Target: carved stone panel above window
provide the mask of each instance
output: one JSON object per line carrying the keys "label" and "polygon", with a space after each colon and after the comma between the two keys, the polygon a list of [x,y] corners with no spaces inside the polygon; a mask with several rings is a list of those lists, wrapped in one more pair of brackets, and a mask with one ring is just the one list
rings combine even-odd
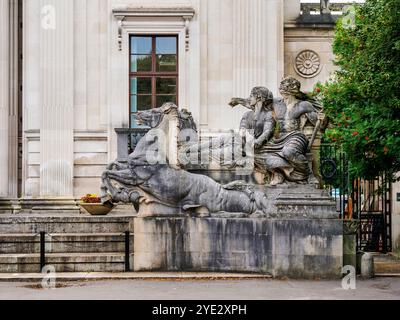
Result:
{"label": "carved stone panel above window", "polygon": [[118,22],[118,38],[119,50],[122,50],[123,36],[123,28],[130,25],[130,21],[138,20],[161,21],[167,21],[169,25],[172,23],[178,24],[185,29],[185,39],[186,51],[189,51],[189,40],[190,36],[189,29],[189,24],[195,13],[194,9],[190,7],[136,7],[129,7],[125,8],[114,8],[113,13]]}

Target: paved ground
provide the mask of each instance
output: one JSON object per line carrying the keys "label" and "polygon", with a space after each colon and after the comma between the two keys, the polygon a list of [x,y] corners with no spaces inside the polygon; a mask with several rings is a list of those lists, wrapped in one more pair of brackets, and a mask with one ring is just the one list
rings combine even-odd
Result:
{"label": "paved ground", "polygon": [[94,299],[102,299],[111,300],[115,299],[152,300],[162,299],[173,300],[243,300],[252,299],[257,300],[280,299],[347,299],[400,299],[400,278],[378,278],[370,280],[357,280],[357,290],[344,290],[341,286],[341,281],[310,281],[258,279],[248,280],[137,280],[117,280],[58,283],[59,288],[53,289],[44,289],[39,285],[31,283],[9,282],[0,282],[0,299]]}
{"label": "paved ground", "polygon": [[[207,272],[113,272],[91,272],[87,273],[81,272],[57,272],[56,277],[59,282],[83,280],[102,280],[106,281],[111,280],[186,280],[233,280],[256,279],[263,279],[272,278],[270,275],[237,273]],[[41,282],[43,278],[43,274],[39,273],[0,273],[0,282],[12,282],[16,281],[21,282]]]}

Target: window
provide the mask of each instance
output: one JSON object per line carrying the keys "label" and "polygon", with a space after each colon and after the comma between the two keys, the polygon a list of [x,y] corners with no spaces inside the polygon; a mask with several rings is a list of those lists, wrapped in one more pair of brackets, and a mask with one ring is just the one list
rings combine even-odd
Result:
{"label": "window", "polygon": [[130,37],[130,128],[137,128],[138,126],[133,116],[136,112],[160,107],[166,102],[173,102],[178,105],[178,40],[177,36],[166,36],[162,35],[150,36],[134,35]]}

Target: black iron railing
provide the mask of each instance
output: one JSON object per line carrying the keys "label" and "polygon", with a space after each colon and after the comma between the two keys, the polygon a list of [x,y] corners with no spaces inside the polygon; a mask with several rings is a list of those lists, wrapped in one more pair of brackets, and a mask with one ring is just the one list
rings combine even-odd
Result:
{"label": "black iron railing", "polygon": [[[53,244],[57,242],[62,243],[67,242],[61,240],[59,241],[55,240],[53,236],[45,231],[42,231],[37,234],[35,234],[32,241],[25,241],[22,243],[37,243],[37,236],[39,236],[39,273],[43,272],[43,268],[47,265],[46,260],[46,244],[51,243]],[[130,264],[130,250],[131,252],[130,239],[132,234],[130,231],[126,231],[119,236],[124,236],[123,240],[117,242],[124,243],[124,260],[125,272],[131,271]],[[21,244],[21,241],[12,241],[8,240],[8,241],[4,243],[0,243],[0,252],[2,252],[2,246],[12,245],[17,244]],[[82,244],[89,243],[93,246],[93,241],[83,241],[73,241],[79,243],[78,247],[82,247]],[[105,241],[98,241],[100,247],[104,246]],[[46,241],[46,236],[51,237],[51,241]],[[14,253],[18,255],[18,252]]]}
{"label": "black iron railing", "polygon": [[338,147],[328,144],[322,144],[320,154],[320,166],[325,188],[329,189],[331,194],[335,199],[337,203],[337,209],[339,216],[345,220],[359,220],[359,229],[357,235],[357,244],[358,250],[384,253],[392,250],[391,235],[391,183],[386,173],[372,180],[368,180],[350,176],[349,171],[349,162],[345,153]]}

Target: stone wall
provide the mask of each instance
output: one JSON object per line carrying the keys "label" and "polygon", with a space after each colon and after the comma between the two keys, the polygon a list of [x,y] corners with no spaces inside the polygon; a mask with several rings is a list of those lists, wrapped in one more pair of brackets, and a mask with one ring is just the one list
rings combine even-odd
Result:
{"label": "stone wall", "polygon": [[277,219],[255,218],[215,218],[202,219],[188,218],[136,218],[134,225],[134,271],[154,271],[158,270],[169,271],[226,271],[267,273],[276,277],[287,276],[293,278],[339,278],[341,274],[343,245],[343,225],[341,220],[329,219]]}
{"label": "stone wall", "polygon": [[[303,91],[312,91],[316,83],[327,81],[335,69],[333,62],[334,56],[332,50],[332,44],[334,33],[334,25],[327,25],[319,27],[306,26],[302,26],[292,23],[285,24],[285,33],[284,56],[285,65],[284,70],[285,76],[293,76],[301,82]],[[315,71],[309,75],[303,75],[300,67],[304,60],[305,55],[310,55],[315,61]]]}

